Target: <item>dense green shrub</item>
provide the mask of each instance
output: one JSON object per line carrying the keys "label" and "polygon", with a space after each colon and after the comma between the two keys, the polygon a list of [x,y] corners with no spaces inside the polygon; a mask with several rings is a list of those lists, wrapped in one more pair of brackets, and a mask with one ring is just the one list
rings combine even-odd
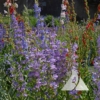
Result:
{"label": "dense green shrub", "polygon": [[60,22],[58,18],[55,18],[54,21],[55,26],[59,26],[60,24]]}
{"label": "dense green shrub", "polygon": [[59,26],[60,24],[59,19],[57,18],[55,18],[51,15],[47,15],[45,18],[46,25],[47,24],[50,28],[53,24],[55,26]]}
{"label": "dense green shrub", "polygon": [[34,13],[33,9],[28,9],[28,12],[31,17],[32,15],[33,17]]}
{"label": "dense green shrub", "polygon": [[35,26],[36,26],[37,19],[33,16],[29,16],[30,24],[32,27]]}
{"label": "dense green shrub", "polygon": [[52,26],[52,22],[53,16],[51,15],[47,15],[45,19],[45,21],[48,26]]}

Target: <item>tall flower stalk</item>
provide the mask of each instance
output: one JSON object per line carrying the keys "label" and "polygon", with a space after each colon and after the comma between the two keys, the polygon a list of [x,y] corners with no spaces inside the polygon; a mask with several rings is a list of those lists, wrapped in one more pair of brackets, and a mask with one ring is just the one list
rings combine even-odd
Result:
{"label": "tall flower stalk", "polygon": [[74,22],[76,22],[76,15],[74,5],[75,4],[74,0],[72,0],[72,5],[71,3],[72,7],[72,10],[71,8],[72,12],[72,17]]}
{"label": "tall flower stalk", "polygon": [[96,96],[95,95],[95,100],[99,100],[100,98],[100,35],[97,40],[97,46],[98,50],[97,53],[98,51],[98,56],[94,59],[94,63],[93,61],[95,70],[93,73],[93,80],[96,85],[96,87],[94,89],[94,93]]}
{"label": "tall flower stalk", "polygon": [[63,26],[64,23],[66,19],[66,22],[70,21],[69,20],[69,14],[67,10],[69,5],[69,4],[68,0],[62,0],[61,8],[61,12],[60,17],[61,17],[60,21]]}
{"label": "tall flower stalk", "polygon": [[88,20],[90,20],[90,15],[89,8],[87,0],[84,0],[85,8],[86,12],[88,16]]}
{"label": "tall flower stalk", "polygon": [[2,24],[0,22],[0,52],[2,50],[5,44],[4,41],[4,37],[6,33],[4,28]]}

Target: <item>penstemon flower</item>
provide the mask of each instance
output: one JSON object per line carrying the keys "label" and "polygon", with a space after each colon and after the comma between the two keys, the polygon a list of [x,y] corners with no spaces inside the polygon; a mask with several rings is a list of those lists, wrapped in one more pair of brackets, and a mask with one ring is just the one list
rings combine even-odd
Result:
{"label": "penstemon flower", "polygon": [[94,92],[96,95],[95,100],[99,100],[100,98],[100,41],[99,43],[100,39],[100,35],[97,40],[98,53],[98,57],[95,58],[93,63],[94,65],[95,71],[93,73],[93,77],[92,75],[94,83],[96,84],[96,89],[95,87]]}
{"label": "penstemon flower", "polygon": [[[28,42],[26,41],[28,45],[28,51],[23,51],[20,53],[24,56],[24,60],[21,60],[21,62],[16,62],[16,60],[14,60],[15,66],[16,64],[19,65],[10,70],[12,78],[13,78],[12,84],[17,90],[21,95],[27,94],[27,92],[32,91],[36,91],[37,90],[39,91],[41,87],[45,86],[46,88],[51,87],[55,92],[61,83],[63,83],[63,79],[64,79],[67,72],[66,61],[66,57],[65,55],[68,51],[68,49],[63,47],[66,46],[66,43],[63,43],[58,40],[56,40],[56,33],[53,31],[49,31],[49,33],[47,34],[44,33],[45,37],[44,39],[37,43],[37,41],[39,38],[39,36],[33,32],[30,33],[28,37],[30,42]],[[44,45],[44,48],[40,46],[42,45],[40,44]],[[23,88],[23,84],[26,83],[26,84]],[[32,44],[32,42],[34,39],[34,44]],[[29,89],[30,87],[31,89],[31,90]],[[24,92],[25,90],[26,92]]]}
{"label": "penstemon flower", "polygon": [[[10,14],[16,14],[16,8],[18,8],[18,4],[13,2],[12,4],[11,0],[7,0],[4,4],[4,7],[8,7],[9,10],[8,10]],[[4,9],[4,13],[6,13],[7,15],[7,13]]]}
{"label": "penstemon flower", "polygon": [[15,9],[13,5],[12,4],[9,8],[10,14],[14,14],[15,10]]}
{"label": "penstemon flower", "polygon": [[4,14],[7,14],[8,13],[5,9],[4,12]]}
{"label": "penstemon flower", "polygon": [[0,24],[0,52],[2,50],[5,44],[4,42],[5,30],[2,24]]}
{"label": "penstemon flower", "polygon": [[98,56],[100,56],[100,35],[97,40],[97,44],[98,50]]}
{"label": "penstemon flower", "polygon": [[[77,43],[73,43],[75,44],[71,44],[71,48],[67,55],[67,62],[68,62],[69,67],[72,67],[68,70],[72,70],[70,71],[74,70],[77,74],[77,76],[79,72],[78,71],[78,64],[77,60],[78,56],[76,53],[77,53],[78,45]],[[77,95],[79,91],[78,91],[75,89],[74,89],[70,91],[69,90],[69,94],[75,98],[76,99],[78,99],[80,97]],[[72,83],[76,83],[76,77],[78,77],[74,75],[74,78],[72,79]],[[70,59],[68,59],[69,58],[70,56]],[[73,74],[73,73],[72,72],[72,74]]]}
{"label": "penstemon flower", "polygon": [[18,8],[18,4],[16,3],[14,3],[14,5],[17,9]]}
{"label": "penstemon flower", "polygon": [[34,9],[36,19],[37,18],[41,17],[40,16],[41,8],[37,6],[39,5],[36,3],[35,3],[33,7]]}
{"label": "penstemon flower", "polygon": [[8,0],[4,3],[4,7],[10,7],[11,6],[11,2],[12,1]]}

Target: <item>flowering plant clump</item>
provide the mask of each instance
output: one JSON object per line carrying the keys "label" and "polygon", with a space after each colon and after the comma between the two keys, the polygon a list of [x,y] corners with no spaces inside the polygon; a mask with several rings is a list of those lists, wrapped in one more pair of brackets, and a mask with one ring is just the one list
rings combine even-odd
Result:
{"label": "flowering plant clump", "polygon": [[0,52],[2,50],[5,44],[4,39],[5,33],[6,33],[4,28],[2,24],[0,24]]}
{"label": "flowering plant clump", "polygon": [[[71,56],[70,54],[71,57],[72,65],[71,65],[73,70],[76,70],[78,74],[79,71],[78,70],[78,61],[77,63],[78,55],[75,53],[77,53],[78,47],[77,43],[75,43],[72,45]],[[71,94],[74,99],[77,98],[75,99],[79,98],[78,93],[80,91],[76,91],[74,88],[73,90],[69,92],[70,96]],[[76,77],[74,77],[73,81],[72,79],[73,83],[75,83],[76,79]]]}
{"label": "flowering plant clump", "polygon": [[97,87],[95,87],[94,92],[96,95],[96,96],[95,100],[99,100],[100,98],[100,92],[99,94],[100,88],[99,89],[100,85],[99,87],[100,81],[100,35],[97,40],[98,53],[98,57],[95,58],[93,64],[94,64],[94,68],[97,70],[93,72],[93,80]]}
{"label": "flowering plant clump", "polygon": [[[18,65],[9,69],[12,77],[13,78],[13,82],[12,85],[19,91],[17,92],[25,96],[29,94],[24,93],[23,89],[29,92],[30,90],[28,89],[31,89],[31,91],[35,91],[36,90],[40,91],[40,88],[44,85],[47,90],[51,87],[53,90],[57,90],[57,89],[62,82],[63,84],[63,80],[65,77],[67,72],[67,68],[66,57],[65,55],[68,51],[69,50],[63,47],[67,44],[63,43],[62,43],[58,40],[56,40],[56,34],[52,32],[50,32],[47,34],[45,34],[45,39],[44,39],[39,43],[37,43],[38,37],[39,36],[34,34],[36,33],[32,32],[29,36],[30,42],[28,45],[29,46],[28,51],[24,52],[23,50],[22,55],[24,58],[25,59],[20,61],[22,62],[16,62],[16,60],[12,62],[15,62],[15,64],[19,64]],[[24,88],[23,86],[24,82],[26,84]],[[34,40],[34,44],[33,44],[32,45],[32,40]],[[36,48],[35,45],[33,45],[36,44],[37,46]],[[16,85],[14,84],[15,82],[16,84]]]}
{"label": "flowering plant clump", "polygon": [[38,18],[40,17],[41,8],[38,6],[38,2],[35,2],[34,6],[33,6],[35,14],[35,17]]}

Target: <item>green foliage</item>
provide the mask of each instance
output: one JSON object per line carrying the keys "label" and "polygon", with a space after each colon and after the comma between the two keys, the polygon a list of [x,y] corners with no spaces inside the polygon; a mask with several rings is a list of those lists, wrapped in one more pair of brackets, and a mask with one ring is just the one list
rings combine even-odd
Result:
{"label": "green foliage", "polygon": [[0,23],[2,23],[8,25],[9,23],[9,16],[7,14],[6,16],[0,15]]}
{"label": "green foliage", "polygon": [[53,16],[51,15],[47,15],[45,19],[45,21],[48,26],[52,26],[52,20]]}
{"label": "green foliage", "polygon": [[29,13],[27,8],[24,4],[24,8],[23,15],[25,19],[25,23],[28,24],[29,20]]}
{"label": "green foliage", "polygon": [[29,19],[30,25],[33,26],[31,27],[36,26],[37,20],[35,17],[31,16],[29,16]]}
{"label": "green foliage", "polygon": [[59,19],[57,18],[55,18],[51,15],[47,15],[45,19],[46,24],[50,27],[52,26],[52,22],[54,22],[54,26],[59,26],[60,24]]}
{"label": "green foliage", "polygon": [[55,18],[54,21],[54,25],[56,26],[60,26],[60,22],[58,18]]}
{"label": "green foliage", "polygon": [[[29,23],[31,27],[36,26],[37,19],[32,15],[34,15],[34,11],[31,9],[27,9],[27,7],[25,5],[24,8],[23,14],[25,21],[25,23],[28,27]],[[26,22],[27,22],[27,23],[26,24]]]}
{"label": "green foliage", "polygon": [[33,16],[34,14],[34,13],[33,9],[28,9],[29,16]]}

